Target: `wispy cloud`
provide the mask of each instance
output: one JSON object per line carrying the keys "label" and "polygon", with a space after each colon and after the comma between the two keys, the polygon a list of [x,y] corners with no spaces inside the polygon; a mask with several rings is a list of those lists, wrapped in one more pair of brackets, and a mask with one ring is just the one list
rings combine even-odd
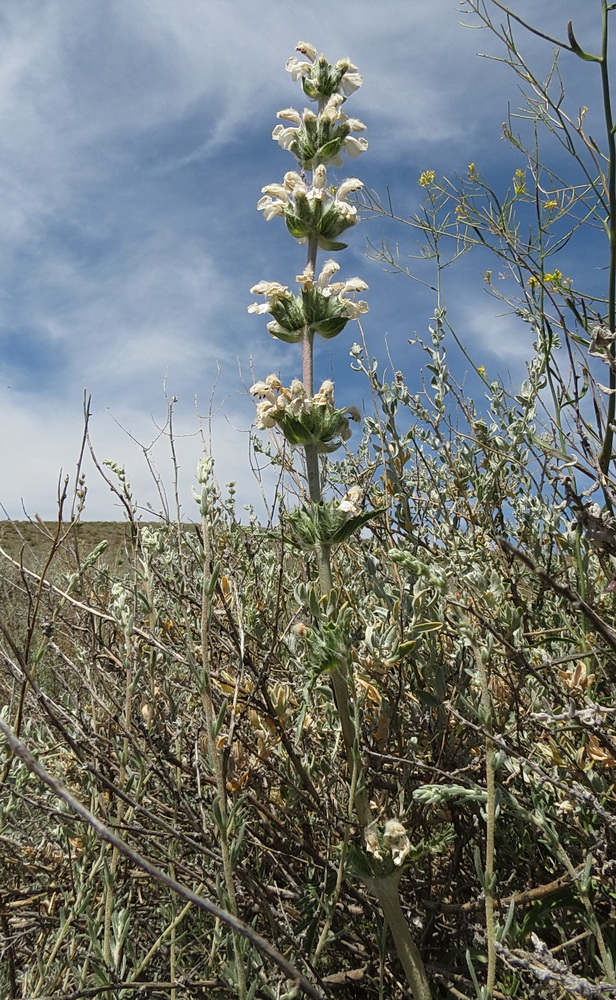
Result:
{"label": "wispy cloud", "polygon": [[[250,382],[251,357],[258,377],[275,370],[296,374],[296,354],[267,336],[262,322],[246,313],[250,286],[263,277],[290,281],[302,268],[302,248],[294,248],[278,219],[266,225],[254,208],[260,189],[292,166],[269,136],[279,107],[306,103],[282,67],[299,37],[309,39],[334,59],[347,54],[361,67],[366,83],[354,100],[354,112],[369,125],[370,153],[352,169],[372,187],[390,187],[403,214],[418,204],[417,175],[428,166],[453,174],[497,138],[507,98],[515,89],[502,67],[474,58],[477,48],[490,48],[489,36],[459,27],[460,6],[446,0],[401,5],[398,0],[341,0],[300,6],[275,0],[223,2],[148,0],[91,0],[86,4],[68,4],[59,0],[24,0],[4,6],[0,19],[0,114],[3,124],[0,188],[3,193],[3,223],[0,235],[0,418],[7,429],[0,445],[0,501],[16,517],[22,506],[52,517],[59,469],[72,471],[79,449],[83,387],[93,394],[92,432],[99,456],[135,464],[135,492],[151,496],[148,470],[140,461],[140,450],[115,421],[143,443],[155,437],[166,410],[164,391],[179,398],[176,425],[181,441],[183,488],[187,491],[201,449],[193,398],[203,407],[217,381],[215,435],[221,481],[238,480],[242,503],[256,495],[248,470],[246,436],[253,411],[238,371]],[[365,235],[378,241],[381,223],[376,219],[351,234],[344,272],[366,274],[371,286],[367,330],[378,354],[387,335],[391,349],[406,358],[408,336],[426,326],[433,303],[416,286],[393,279],[362,258]],[[456,309],[472,343],[509,363],[520,360],[520,339],[507,332],[496,341],[486,335],[493,305],[462,284],[456,290]],[[319,348],[318,365],[324,376],[334,373],[341,393],[357,392],[357,380],[347,372],[349,338]],[[530,0],[517,6],[545,23],[579,13],[573,0],[546,0],[539,12]],[[92,517],[113,516],[113,498],[92,474],[87,512]]]}

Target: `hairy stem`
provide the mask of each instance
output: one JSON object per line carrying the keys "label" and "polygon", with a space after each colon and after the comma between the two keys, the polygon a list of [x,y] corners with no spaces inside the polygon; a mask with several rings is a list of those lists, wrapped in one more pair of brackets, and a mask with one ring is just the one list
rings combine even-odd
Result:
{"label": "hairy stem", "polygon": [[365,877],[364,881],[369,889],[377,899],[389,928],[399,957],[415,1000],[431,1000],[431,991],[424,965],[421,956],[409,929],[408,922],[401,906],[398,885],[399,875],[395,873],[387,878]]}

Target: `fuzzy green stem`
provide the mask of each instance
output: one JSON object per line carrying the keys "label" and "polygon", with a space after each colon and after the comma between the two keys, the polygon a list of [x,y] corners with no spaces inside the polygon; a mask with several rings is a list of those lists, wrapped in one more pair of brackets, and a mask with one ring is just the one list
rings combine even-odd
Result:
{"label": "fuzzy green stem", "polygon": [[377,899],[392,936],[397,953],[412,991],[414,1000],[431,1000],[431,990],[421,956],[409,929],[408,922],[401,906],[398,887],[399,875],[395,873],[387,878],[365,877],[367,887]]}
{"label": "fuzzy green stem", "polygon": [[[353,709],[354,702],[349,691],[349,682],[352,676],[348,663],[341,661],[329,674],[343,737],[351,781],[351,802],[361,826],[367,828],[372,820],[369,801],[364,782],[364,772],[359,743],[359,721]],[[431,992],[424,966],[401,906],[398,891],[398,875],[384,879],[375,877],[370,880],[370,888],[378,900],[385,919],[390,928],[396,949],[415,1000],[431,1000]],[[302,379],[306,395],[314,395],[314,331],[306,326],[302,339]],[[322,501],[318,450],[313,444],[304,447],[309,498],[313,505]],[[321,596],[328,596],[334,588],[330,546],[322,544],[316,549]],[[310,238],[308,246],[306,271],[315,275],[318,249],[318,237]],[[331,922],[327,922],[317,946],[317,957],[324,946]],[[323,109],[320,102],[319,112]]]}

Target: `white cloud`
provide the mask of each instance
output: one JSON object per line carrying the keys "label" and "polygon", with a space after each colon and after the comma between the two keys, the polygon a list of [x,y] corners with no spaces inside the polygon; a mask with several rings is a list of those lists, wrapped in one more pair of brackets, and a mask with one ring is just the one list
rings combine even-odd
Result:
{"label": "white cloud", "polygon": [[[301,36],[334,58],[349,54],[365,76],[352,110],[370,126],[366,171],[380,185],[392,184],[409,204],[417,197],[416,176],[428,166],[450,173],[465,168],[467,152],[483,149],[487,121],[495,138],[513,82],[499,67],[473,58],[477,48],[491,48],[487,34],[461,30],[451,0],[407,4],[386,0],[376,8],[370,0],[317,0],[310,5],[234,0],[95,0],[72,4],[59,0],[22,0],[6,7],[0,43],[0,114],[3,120],[3,155],[0,161],[3,214],[0,247],[4,283],[0,295],[0,386],[0,416],[10,431],[0,443],[0,465],[11,472],[3,477],[0,500],[17,517],[21,500],[46,516],[52,512],[58,469],[72,467],[78,451],[83,387],[94,394],[93,434],[107,454],[133,465],[127,437],[106,413],[108,407],[127,430],[145,441],[152,435],[151,410],[161,413],[161,386],[179,397],[178,426],[187,449],[186,469],[196,463],[192,398],[206,399],[216,378],[224,405],[215,425],[223,481],[237,479],[247,499],[253,490],[242,436],[231,425],[248,426],[253,404],[244,397],[237,361],[246,373],[252,356],[257,377],[279,370],[296,375],[299,354],[269,338],[262,322],[246,314],[250,286],[263,277],[289,282],[303,267],[302,253],[276,221],[266,226],[254,207],[261,187],[292,166],[270,137],[277,108],[307,103],[282,66]],[[471,341],[503,361],[521,361],[520,335],[508,327],[492,338],[493,302],[468,305],[461,290],[458,313]],[[369,336],[403,314],[389,302],[401,285],[375,274],[370,292]],[[579,14],[573,0],[546,0],[539,11],[526,0],[516,7],[564,28],[567,16]],[[92,517],[114,512],[107,489],[92,482],[87,513]],[[353,233],[344,272],[361,274],[363,234]],[[343,345],[319,345],[319,370],[326,370],[330,357],[346,359],[354,334]],[[403,343],[410,334],[407,309],[392,339]],[[413,325],[422,330],[430,315],[414,313]],[[348,373],[334,372],[341,392]],[[362,177],[363,159],[352,169]]]}

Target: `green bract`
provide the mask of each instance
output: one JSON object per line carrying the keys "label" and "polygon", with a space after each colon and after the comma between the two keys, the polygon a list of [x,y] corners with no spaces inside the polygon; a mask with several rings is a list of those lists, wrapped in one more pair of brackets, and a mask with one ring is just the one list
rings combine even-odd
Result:
{"label": "green bract", "polygon": [[335,238],[356,223],[356,217],[338,207],[337,203],[332,202],[324,208],[322,199],[309,200],[306,196],[296,196],[294,207],[290,207],[284,211],[284,216],[287,227],[292,236],[303,241],[316,239],[320,248],[332,251],[345,249],[347,244],[340,242],[335,242]]}
{"label": "green bract", "polygon": [[370,509],[350,518],[346,511],[341,510],[337,501],[324,501],[294,511],[286,517],[297,542],[304,548],[311,548],[319,545],[334,546],[342,543],[374,517],[379,516],[385,512],[386,508]]}

